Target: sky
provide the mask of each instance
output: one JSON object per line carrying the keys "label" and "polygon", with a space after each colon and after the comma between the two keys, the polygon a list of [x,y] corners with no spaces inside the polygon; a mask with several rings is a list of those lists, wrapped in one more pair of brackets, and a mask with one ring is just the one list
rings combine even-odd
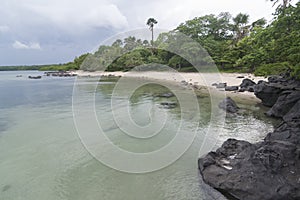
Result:
{"label": "sky", "polygon": [[17,65],[29,65],[42,64],[63,63],[71,61],[77,56],[87,52],[91,52],[107,39],[119,33],[133,30],[141,28],[147,28],[145,24],[149,17],[153,17],[159,22],[154,28],[167,30],[171,30],[177,27],[180,23],[198,16],[209,14],[216,14],[227,11],[234,15],[240,12],[250,14],[250,22],[263,17],[271,21],[275,7],[272,7],[272,3],[265,0],[212,0],[208,1],[200,0],[111,0],[0,0],[0,66]]}

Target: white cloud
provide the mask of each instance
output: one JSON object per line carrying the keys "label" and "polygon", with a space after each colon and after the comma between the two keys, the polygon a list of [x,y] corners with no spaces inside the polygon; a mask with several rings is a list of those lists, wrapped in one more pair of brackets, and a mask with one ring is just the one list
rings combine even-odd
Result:
{"label": "white cloud", "polygon": [[128,26],[127,19],[121,12],[117,6],[104,0],[88,0],[84,1],[64,0],[65,1],[57,0],[53,0],[51,1],[37,1],[33,4],[25,4],[24,7],[34,13],[57,26],[63,29],[75,32],[80,32],[88,30],[94,28],[99,28],[103,27],[120,29]]}
{"label": "white cloud", "polygon": [[13,46],[12,44],[13,48],[18,49],[30,49],[37,50],[41,50],[40,44],[38,43],[33,43],[25,44],[21,42],[16,40],[13,44]]}

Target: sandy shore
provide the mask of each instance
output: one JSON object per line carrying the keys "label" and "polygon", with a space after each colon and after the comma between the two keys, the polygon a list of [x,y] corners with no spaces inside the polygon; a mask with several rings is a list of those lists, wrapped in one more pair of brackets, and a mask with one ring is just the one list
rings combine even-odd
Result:
{"label": "sandy shore", "polygon": [[[90,76],[92,77],[113,75],[114,76],[130,77],[141,78],[146,78],[156,80],[167,81],[171,81],[180,84],[184,81],[191,85],[195,86],[199,88],[203,87],[208,88],[212,91],[219,92],[225,92],[224,89],[218,89],[211,85],[214,83],[227,83],[228,86],[239,86],[242,82],[243,79],[248,78],[252,80],[257,83],[260,80],[264,80],[267,78],[261,77],[257,77],[252,74],[240,73],[191,73],[169,72],[136,72],[103,72],[99,71],[95,72],[88,72],[79,70],[75,72],[80,76]],[[249,101],[249,100],[256,103],[261,101],[255,97],[254,93],[248,92],[232,92],[226,91],[226,95],[236,99]],[[244,78],[237,78],[242,76]]]}

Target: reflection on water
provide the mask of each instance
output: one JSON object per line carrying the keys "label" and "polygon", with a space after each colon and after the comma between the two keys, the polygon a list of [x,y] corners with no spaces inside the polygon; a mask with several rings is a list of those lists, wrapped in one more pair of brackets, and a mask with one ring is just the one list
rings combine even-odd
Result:
{"label": "reflection on water", "polygon": [[[152,124],[159,126],[161,117],[167,115],[166,127],[161,130],[160,134],[144,139],[135,138],[126,134],[119,128],[114,119],[111,109],[111,99],[115,83],[113,79],[100,82],[96,90],[95,99],[96,115],[100,124],[111,141],[120,148],[135,152],[148,152],[162,147],[174,138],[181,118],[187,122],[182,129],[188,138],[189,130],[200,125],[195,139],[191,147],[173,164],[161,170],[145,174],[130,174],[119,172],[105,166],[91,156],[83,146],[78,136],[74,125],[72,109],[72,95],[74,78],[58,78],[44,77],[40,80],[30,80],[26,78],[27,73],[36,74],[40,72],[0,72],[0,92],[1,96],[0,107],[0,175],[0,199],[10,200],[31,199],[51,200],[55,199],[68,200],[66,199],[107,200],[155,199],[159,200],[212,199],[213,193],[201,185],[197,167],[197,160],[200,147],[205,133],[210,123],[211,99],[204,96],[197,98],[200,110],[200,120],[196,122],[195,113],[191,106],[182,112],[180,103],[176,97],[164,98],[157,95],[162,93],[169,92],[168,88],[155,84],[149,84],[137,89],[129,99],[121,93],[116,94],[116,104],[114,108],[122,114],[125,105],[123,100],[127,98],[130,106],[128,110],[135,124],[142,127]],[[218,144],[230,137],[255,141],[263,136],[272,129],[272,122],[264,117],[260,112],[258,107],[253,105],[241,105],[245,111],[241,114],[227,117],[225,126],[222,126]],[[91,80],[87,78],[79,89],[89,94],[94,93]],[[175,102],[179,105],[174,108],[168,109],[160,105],[163,102]],[[221,125],[214,121],[212,128],[217,130]],[[134,133],[138,136],[146,136],[150,133]],[[16,74],[23,74],[23,78],[16,78]],[[187,90],[177,89],[183,92],[190,92]]]}

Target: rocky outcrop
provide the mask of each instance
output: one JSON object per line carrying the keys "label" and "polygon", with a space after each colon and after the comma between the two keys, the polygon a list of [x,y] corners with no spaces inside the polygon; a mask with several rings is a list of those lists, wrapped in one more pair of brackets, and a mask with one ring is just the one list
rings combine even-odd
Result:
{"label": "rocky outcrop", "polygon": [[206,156],[198,161],[201,174],[205,182],[218,190],[230,199],[251,200],[267,200],[300,199],[300,143],[300,126],[292,127],[288,124],[284,123],[273,133],[268,135],[262,143],[252,144],[245,141],[240,141],[233,139],[228,140],[215,152],[211,152]]}
{"label": "rocky outcrop", "polygon": [[276,102],[280,95],[283,90],[279,87],[276,85],[271,85],[271,84],[264,81],[260,81],[254,88],[254,93],[256,96],[257,97],[262,100],[262,104],[269,107],[273,106]]}
{"label": "rocky outcrop", "polygon": [[229,97],[225,98],[222,102],[220,102],[218,106],[220,106],[218,107],[226,111],[227,112],[232,113],[236,113],[239,109],[239,108],[233,100]]}
{"label": "rocky outcrop", "polygon": [[264,105],[273,106],[267,113],[267,115],[282,118],[282,122],[273,132],[268,134],[263,141],[254,144],[244,141],[229,139],[217,150],[209,153],[204,157],[198,160],[199,169],[204,181],[211,186],[218,190],[230,199],[249,200],[296,200],[300,199],[300,91],[297,89],[299,85],[299,81],[282,77],[271,77],[268,82],[260,81],[255,87],[255,93],[262,101]]}
{"label": "rocky outcrop", "polygon": [[[282,117],[290,111],[292,107],[296,104],[296,102],[300,100],[300,91],[286,90],[288,91],[283,91],[278,98],[276,102],[272,107],[266,114],[269,116],[278,117]],[[300,113],[300,110],[299,111]]]}
{"label": "rocky outcrop", "polygon": [[254,92],[256,96],[257,97],[262,100],[262,104],[266,106],[271,107],[275,104],[280,95],[285,91],[300,91],[300,82],[296,80],[289,78],[277,76],[276,76],[268,78],[269,82],[261,81],[256,85],[254,87]]}

